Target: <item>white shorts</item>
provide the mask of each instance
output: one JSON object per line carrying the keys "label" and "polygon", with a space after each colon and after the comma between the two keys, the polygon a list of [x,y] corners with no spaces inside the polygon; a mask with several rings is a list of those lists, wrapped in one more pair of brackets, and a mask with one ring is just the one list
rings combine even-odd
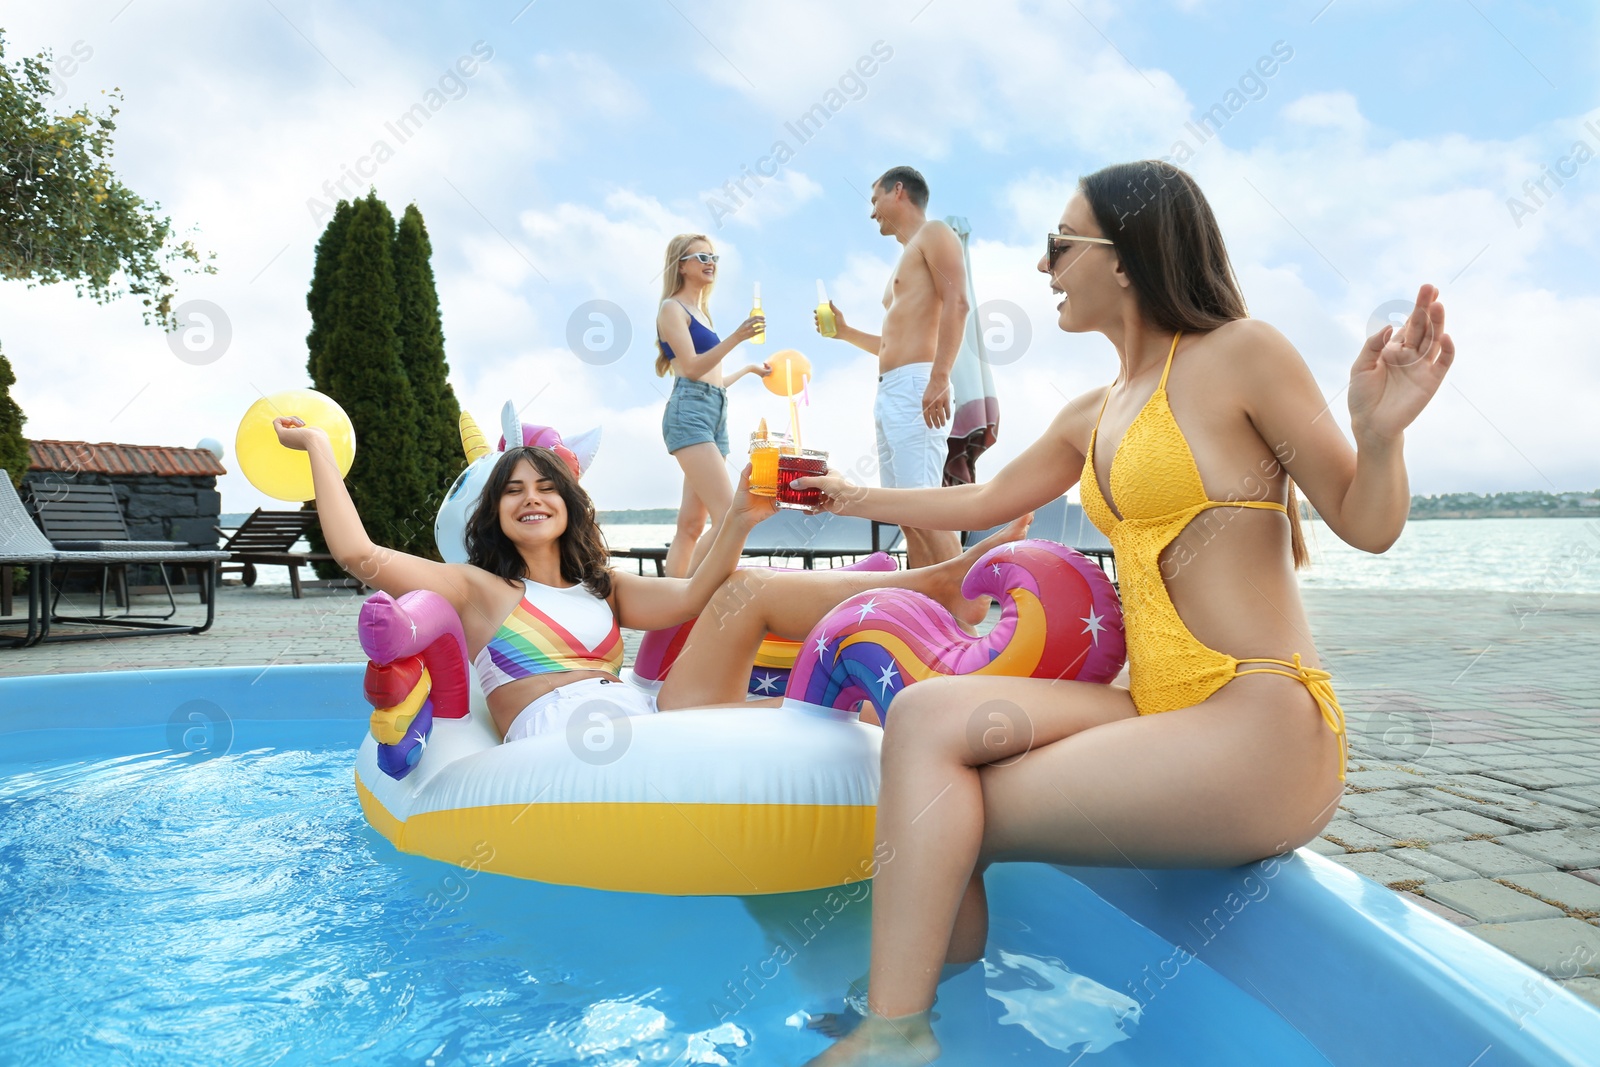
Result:
{"label": "white shorts", "polygon": [[948,426],[928,428],[922,413],[924,395],[931,377],[932,365],[924,362],[904,365],[880,376],[874,411],[878,448],[880,485],[885,488],[925,488],[941,486],[948,452]]}
{"label": "white shorts", "polygon": [[585,719],[594,714],[610,717],[645,715],[657,713],[655,696],[623,681],[604,678],[590,678],[561,686],[534,700],[517,715],[503,739],[506,743],[536,735],[565,731],[575,713],[581,710]]}

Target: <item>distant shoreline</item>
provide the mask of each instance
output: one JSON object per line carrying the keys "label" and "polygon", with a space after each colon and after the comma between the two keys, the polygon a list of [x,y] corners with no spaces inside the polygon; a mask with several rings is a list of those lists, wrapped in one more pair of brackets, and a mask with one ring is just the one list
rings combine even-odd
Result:
{"label": "distant shoreline", "polygon": [[1568,510],[1554,511],[1546,511],[1534,509],[1507,509],[1509,510],[1457,511],[1413,511],[1409,517],[1409,521],[1432,520],[1454,520],[1500,518],[1600,519],[1600,509],[1591,509],[1586,512]]}
{"label": "distant shoreline", "polygon": [[[1600,519],[1600,508],[1542,510],[1534,508],[1504,509],[1438,510],[1418,507],[1414,502],[1409,521],[1434,520],[1463,520],[1493,518],[1543,518]],[[677,511],[673,508],[653,508],[598,511],[597,518],[602,525],[672,525],[676,523]],[[219,518],[219,524],[228,529],[236,528],[248,517],[248,513],[223,513]],[[1302,515],[1307,518],[1321,518],[1302,502]]]}
{"label": "distant shoreline", "polygon": [[675,524],[677,520],[677,508],[653,508],[651,509],[631,509],[604,511],[597,511],[597,521],[603,525],[652,525]]}
{"label": "distant shoreline", "polygon": [[[1529,518],[1600,519],[1600,507],[1547,509],[1532,508],[1440,509],[1435,507],[1419,506],[1419,502],[1413,502],[1409,521],[1434,520],[1463,520],[1497,518]],[[677,511],[673,508],[603,510],[597,513],[601,525],[669,525],[676,523]],[[1314,512],[1302,503],[1303,515],[1308,518],[1317,518]]]}

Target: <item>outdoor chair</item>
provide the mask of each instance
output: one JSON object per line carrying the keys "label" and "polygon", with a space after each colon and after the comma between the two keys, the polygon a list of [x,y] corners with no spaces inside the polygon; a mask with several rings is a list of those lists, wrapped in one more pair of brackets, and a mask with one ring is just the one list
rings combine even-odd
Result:
{"label": "outdoor chair", "polygon": [[229,555],[221,570],[222,574],[239,573],[245,587],[253,587],[257,578],[257,566],[285,565],[288,569],[293,599],[302,598],[301,566],[316,561],[330,561],[335,558],[329,553],[295,552],[291,548],[317,521],[316,510],[270,511],[258,507],[234,532],[221,547]]}
{"label": "outdoor chair", "polygon": [[[24,636],[3,638],[10,647],[33,645],[45,641],[77,640],[159,633],[199,633],[209,629],[214,620],[217,566],[227,555],[219,551],[168,547],[174,542],[143,542],[112,538],[90,544],[122,547],[70,547],[75,540],[82,546],[84,539],[67,539],[64,548],[53,544],[30,516],[4,471],[0,471],[0,565],[29,567],[29,611]],[[60,596],[50,599],[54,569],[78,567],[122,568],[139,564],[155,565],[161,572],[174,611],[158,618],[169,618],[176,609],[166,577],[165,565],[196,566],[201,572],[201,600],[208,607],[203,625],[142,621],[149,616],[109,616],[104,614],[104,581],[102,587],[101,616],[60,616],[54,611]],[[50,634],[52,624],[62,622],[85,623],[116,628],[122,632],[97,631]],[[9,590],[10,573],[0,578]],[[155,550],[143,550],[144,545],[155,545]]]}
{"label": "outdoor chair", "polygon": [[[759,523],[747,538],[742,554],[745,558],[800,559],[803,569],[812,570],[817,560],[855,560],[875,552],[903,553],[902,534],[898,527],[861,518],[822,513],[813,515],[785,508]],[[611,557],[639,560],[642,573],[643,561],[654,561],[658,576],[664,576],[666,549],[662,548],[615,549],[610,552]]]}
{"label": "outdoor chair", "polygon": [[[62,552],[182,552],[191,550],[189,543],[165,541],[134,541],[128,529],[114,488],[109,485],[56,482],[44,488],[37,484],[25,486],[25,504],[52,546]],[[81,564],[101,569],[98,619],[107,618],[105,599],[113,574],[116,578],[120,604],[130,608],[126,564]],[[136,616],[126,611],[124,617],[170,618],[176,611],[176,601],[164,566],[158,567],[170,609],[163,615]],[[59,564],[58,584],[51,607],[53,615],[64,587],[66,572],[79,564]],[[205,585],[201,582],[201,597],[205,597]]]}

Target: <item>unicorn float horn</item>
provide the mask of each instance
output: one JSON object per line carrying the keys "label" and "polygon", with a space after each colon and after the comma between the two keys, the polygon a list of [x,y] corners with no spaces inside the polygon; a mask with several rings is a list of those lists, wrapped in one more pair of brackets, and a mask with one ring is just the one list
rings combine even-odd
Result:
{"label": "unicorn float horn", "polygon": [[483,433],[469,412],[461,411],[459,419],[459,434],[468,465],[490,452],[490,448]]}

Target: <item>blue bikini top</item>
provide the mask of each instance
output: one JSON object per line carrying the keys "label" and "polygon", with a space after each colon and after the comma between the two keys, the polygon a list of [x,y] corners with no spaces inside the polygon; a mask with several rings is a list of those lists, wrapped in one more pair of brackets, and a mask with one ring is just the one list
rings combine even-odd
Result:
{"label": "blue bikini top", "polygon": [[[690,309],[680,301],[676,301],[689,313],[689,328],[691,340],[695,347],[695,354],[701,354],[720,344],[720,337],[712,329],[700,322]],[[664,356],[670,361],[676,357],[669,344],[663,339],[657,338]]]}

